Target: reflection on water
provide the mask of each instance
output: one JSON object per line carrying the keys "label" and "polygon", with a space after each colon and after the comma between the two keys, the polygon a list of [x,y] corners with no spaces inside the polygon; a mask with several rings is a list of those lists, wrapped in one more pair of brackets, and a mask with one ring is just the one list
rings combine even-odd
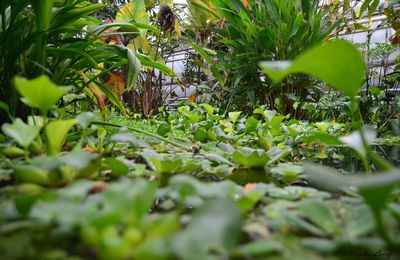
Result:
{"label": "reflection on water", "polygon": [[[329,166],[338,170],[343,170],[350,173],[360,172],[364,172],[364,167],[362,162],[354,152],[350,148],[346,147],[338,147],[333,146],[329,147],[324,147],[324,149],[300,149],[298,154],[301,154],[301,160],[306,160],[320,163],[324,165]],[[373,146],[373,148],[377,154],[396,167],[400,167],[400,146]],[[371,168],[375,171],[377,170],[374,165],[371,165]]]}

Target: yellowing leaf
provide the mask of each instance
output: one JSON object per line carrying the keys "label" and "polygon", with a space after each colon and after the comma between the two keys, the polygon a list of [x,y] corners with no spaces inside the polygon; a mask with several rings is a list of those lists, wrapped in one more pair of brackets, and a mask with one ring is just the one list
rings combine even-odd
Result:
{"label": "yellowing leaf", "polygon": [[[149,24],[150,22],[149,17],[146,11],[146,6],[144,1],[142,0],[132,0],[131,2],[123,6],[118,12],[115,21],[118,22],[130,22],[128,23],[136,22],[145,24]],[[144,38],[145,37],[147,30],[143,29],[141,29],[141,34]]]}

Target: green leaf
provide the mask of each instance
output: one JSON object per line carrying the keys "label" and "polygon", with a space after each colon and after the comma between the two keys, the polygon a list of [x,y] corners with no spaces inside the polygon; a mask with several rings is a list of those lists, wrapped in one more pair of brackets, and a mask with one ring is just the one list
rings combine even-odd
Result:
{"label": "green leaf", "polygon": [[184,116],[188,118],[191,123],[196,123],[200,120],[201,116],[194,113],[188,112],[184,112]]}
{"label": "green leaf", "polygon": [[303,215],[309,219],[315,224],[326,231],[329,234],[339,234],[340,230],[337,224],[334,216],[332,212],[328,206],[319,200],[306,200],[299,205],[299,209]]}
{"label": "green leaf", "polygon": [[373,216],[371,211],[366,204],[359,205],[353,206],[352,210],[347,213],[345,220],[345,225],[346,235],[351,239],[356,239],[371,232],[375,227]]}
{"label": "green leaf", "polygon": [[228,115],[229,119],[234,123],[238,120],[239,117],[242,112],[240,111],[238,112],[229,112]]}
{"label": "green leaf", "polygon": [[196,44],[192,42],[191,44],[190,42],[191,48],[192,46],[194,50],[195,49],[198,53],[208,64],[213,65],[214,63],[212,58],[205,52],[203,48]]}
{"label": "green leaf", "polygon": [[273,116],[270,121],[269,124],[273,129],[278,130],[280,127],[281,122],[286,118],[285,116],[281,115],[276,115],[278,116]]}
{"label": "green leaf", "polygon": [[364,79],[365,70],[364,62],[361,54],[353,44],[343,40],[334,40],[323,45],[317,46],[303,53],[293,61],[267,62],[261,62],[260,66],[265,73],[275,82],[280,82],[290,74],[297,73],[304,73],[315,77],[331,85],[338,90],[350,97],[354,97],[358,92]]}
{"label": "green leaf", "polygon": [[[116,16],[115,21],[118,22],[123,22],[134,23],[134,22],[147,25],[148,24],[150,24],[150,20],[149,16],[146,11],[146,6],[144,1],[140,0],[133,0],[127,4],[122,7],[121,7]],[[141,34],[144,38],[146,35],[147,29],[142,29],[142,32]]]}
{"label": "green leaf", "polygon": [[91,125],[91,123],[97,119],[97,115],[91,112],[83,112],[76,116],[76,118],[79,123],[82,127],[86,129],[87,128]]}
{"label": "green leaf", "polygon": [[53,155],[59,153],[65,141],[68,132],[74,125],[78,123],[79,122],[75,119],[71,119],[67,120],[61,120],[53,121],[48,124],[45,129],[46,136],[48,143],[48,154]]}
{"label": "green leaf", "polygon": [[288,182],[290,182],[298,180],[300,175],[303,174],[304,171],[302,166],[291,164],[293,163],[280,163],[275,167],[271,169],[271,173],[273,173],[273,174],[281,177],[283,181]]}
{"label": "green leaf", "polygon": [[373,14],[376,10],[380,2],[380,0],[374,0],[370,6],[369,5],[368,16],[371,17],[372,17]]}
{"label": "green leaf", "polygon": [[206,103],[201,104],[199,105],[206,110],[209,115],[212,115],[214,112],[214,108],[210,105]]}
{"label": "green leaf", "polygon": [[104,206],[103,210],[112,214],[117,214],[116,222],[120,223],[122,221],[131,225],[136,225],[147,215],[150,208],[153,205],[155,197],[156,185],[143,179],[138,178],[133,181],[126,179],[121,180],[120,182],[109,184],[107,188],[103,193]]}
{"label": "green leaf", "polygon": [[20,118],[18,118],[12,123],[14,124],[9,124],[7,123],[2,126],[2,129],[3,133],[12,138],[20,145],[25,148],[27,148],[34,140],[38,135],[40,131],[41,127],[40,126],[28,125],[23,122]]}
{"label": "green leaf", "polygon": [[354,26],[356,30],[367,31],[368,29],[368,28],[359,23],[355,23]]}
{"label": "green leaf", "polygon": [[141,63],[140,61],[133,51],[126,47],[118,45],[115,45],[122,49],[125,55],[123,55],[127,58],[128,62],[128,75],[127,90],[131,90],[136,84],[137,79],[141,70]]}
{"label": "green leaf", "polygon": [[246,124],[245,125],[246,129],[246,133],[248,133],[253,132],[257,130],[257,127],[259,122],[256,118],[252,117],[248,117],[246,120]]}
{"label": "green leaf", "polygon": [[[241,224],[241,217],[240,212],[236,205],[231,200],[225,199],[215,199],[207,202],[193,213],[191,221],[186,229],[171,239],[172,246],[176,254],[182,259],[219,259],[223,256],[225,256],[232,250],[233,250],[239,239]],[[214,257],[209,253],[214,252]],[[217,258],[215,254],[220,255],[221,256]]]}
{"label": "green leaf", "polygon": [[155,61],[150,57],[146,55],[136,52],[136,56],[144,67],[148,67],[157,69],[161,71],[171,77],[176,77],[176,75],[174,71],[163,63],[158,62],[160,61]]}
{"label": "green leaf", "polygon": [[123,176],[127,174],[129,170],[129,167],[124,163],[122,161],[115,158],[110,157],[110,158],[105,159],[104,162],[111,170],[112,171],[112,175],[116,177]]}
{"label": "green leaf", "polygon": [[147,163],[153,170],[158,172],[162,174],[171,174],[175,172],[183,163],[181,157],[177,156],[172,156],[164,154],[158,154],[151,150],[144,150],[141,154],[146,161]]}
{"label": "green leaf", "polygon": [[312,143],[310,142],[314,142],[318,141],[325,144],[330,145],[339,145],[343,143],[339,141],[338,137],[325,133],[315,133],[306,138],[306,141]]}
{"label": "green leaf", "polygon": [[191,2],[190,0],[190,4],[199,9],[207,13],[212,15],[213,16],[218,19],[220,18],[220,14],[215,10],[211,9],[207,4],[201,1],[192,0]]}
{"label": "green leaf", "polygon": [[283,252],[284,248],[281,242],[277,240],[269,239],[266,239],[262,240],[256,240],[248,243],[239,247],[239,248],[234,251],[233,255],[236,257],[248,258],[252,256],[264,256],[268,254],[278,253]]}
{"label": "green leaf", "polygon": [[165,260],[174,259],[174,256],[172,251],[169,245],[169,241],[168,238],[157,238],[150,240],[146,241],[138,247],[136,252],[135,255],[135,259],[142,260],[154,259],[157,260]]}
{"label": "green leaf", "polygon": [[352,176],[352,177],[340,175],[340,173],[333,169],[325,166],[306,163],[304,166],[305,173],[313,184],[323,189],[335,191],[341,191],[346,189],[349,187],[354,187],[358,189],[368,204],[375,208],[376,207],[384,207],[385,202],[393,187],[400,184],[400,171],[397,169],[393,169],[389,172],[385,173],[378,173],[372,176],[364,176],[360,177]]}
{"label": "green leaf", "polygon": [[194,135],[194,139],[197,141],[203,142],[203,143],[207,142],[208,138],[208,136],[207,129],[203,127],[199,127],[195,130]]}
{"label": "green leaf", "polygon": [[162,136],[166,136],[171,130],[170,125],[167,123],[164,122],[160,124],[157,129],[157,134],[161,135]]}
{"label": "green leaf", "polygon": [[266,166],[270,159],[266,152],[264,150],[260,149],[253,149],[248,147],[244,147],[235,151],[232,156],[233,161],[237,163],[241,166],[251,168],[262,168]]}
{"label": "green leaf", "polygon": [[361,6],[359,11],[359,15],[357,16],[361,16],[364,12],[368,8],[372,1],[373,0],[364,0],[362,5]]}
{"label": "green leaf", "polygon": [[182,203],[187,203],[186,198],[192,198],[197,196],[203,199],[228,198],[233,199],[235,195],[237,188],[234,182],[229,180],[225,180],[220,182],[208,183],[203,182],[194,177],[190,175],[181,174],[179,175],[173,176],[169,182],[169,186],[173,192],[177,192]]}
{"label": "green leaf", "polygon": [[[366,157],[367,155],[367,147],[364,145],[370,145],[375,141],[376,137],[376,131],[372,129],[365,127],[363,127],[363,128],[348,135],[339,138],[339,141],[358,152],[362,157]],[[365,140],[365,144],[363,143],[362,134],[364,135]]]}
{"label": "green leaf", "polygon": [[13,167],[15,177],[16,177],[17,181],[24,183],[31,183],[43,185],[47,185],[50,183],[48,170],[47,172],[46,170],[40,168],[33,165],[17,165]]}
{"label": "green leaf", "polygon": [[287,186],[283,188],[276,188],[269,191],[269,194],[271,197],[286,200],[293,201],[305,198],[329,198],[330,194],[326,192],[320,191],[316,189],[310,187],[292,186]]}
{"label": "green leaf", "polygon": [[8,104],[7,104],[4,102],[0,101],[0,109],[4,111],[8,114],[9,112],[9,108]]}
{"label": "green leaf", "polygon": [[37,108],[41,111],[42,115],[47,115],[47,112],[57,103],[60,98],[70,90],[70,88],[62,88],[57,86],[49,80],[48,76],[41,76],[37,78],[30,80],[18,77],[15,78],[15,84],[17,89],[23,98],[22,101],[28,105]]}
{"label": "green leaf", "polygon": [[51,32],[54,33],[60,30],[61,30],[61,28],[65,27],[69,24],[71,24],[76,21],[85,17],[87,17],[91,14],[105,6],[105,5],[100,3],[96,4],[85,3],[87,4],[84,6],[75,6],[67,8],[62,8],[61,11],[57,12],[52,19],[51,24]]}

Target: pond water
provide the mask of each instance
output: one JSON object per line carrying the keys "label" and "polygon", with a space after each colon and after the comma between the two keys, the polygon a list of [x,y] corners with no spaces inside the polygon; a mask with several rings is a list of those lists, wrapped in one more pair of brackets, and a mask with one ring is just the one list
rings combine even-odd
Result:
{"label": "pond water", "polygon": [[[365,170],[362,162],[359,158],[350,148],[346,147],[338,147],[333,146],[324,148],[323,150],[306,150],[302,149],[299,152],[303,154],[304,158],[309,161],[317,162],[330,167],[350,173],[364,172]],[[394,166],[399,167],[400,165],[400,146],[386,146],[376,145],[372,147],[378,155]],[[371,165],[372,170],[376,171],[374,165]]]}

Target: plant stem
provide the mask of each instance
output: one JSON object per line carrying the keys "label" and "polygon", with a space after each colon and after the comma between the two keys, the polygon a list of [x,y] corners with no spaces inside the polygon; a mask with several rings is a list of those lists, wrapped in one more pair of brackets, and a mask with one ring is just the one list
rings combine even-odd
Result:
{"label": "plant stem", "polygon": [[[128,129],[133,131],[136,132],[144,134],[150,136],[168,143],[185,150],[187,151],[191,151],[191,148],[186,145],[181,144],[168,139],[153,133],[140,129],[133,127],[127,126]],[[96,121],[92,124],[109,126],[121,128],[124,127],[124,126],[112,123],[103,122],[99,121]]]}

